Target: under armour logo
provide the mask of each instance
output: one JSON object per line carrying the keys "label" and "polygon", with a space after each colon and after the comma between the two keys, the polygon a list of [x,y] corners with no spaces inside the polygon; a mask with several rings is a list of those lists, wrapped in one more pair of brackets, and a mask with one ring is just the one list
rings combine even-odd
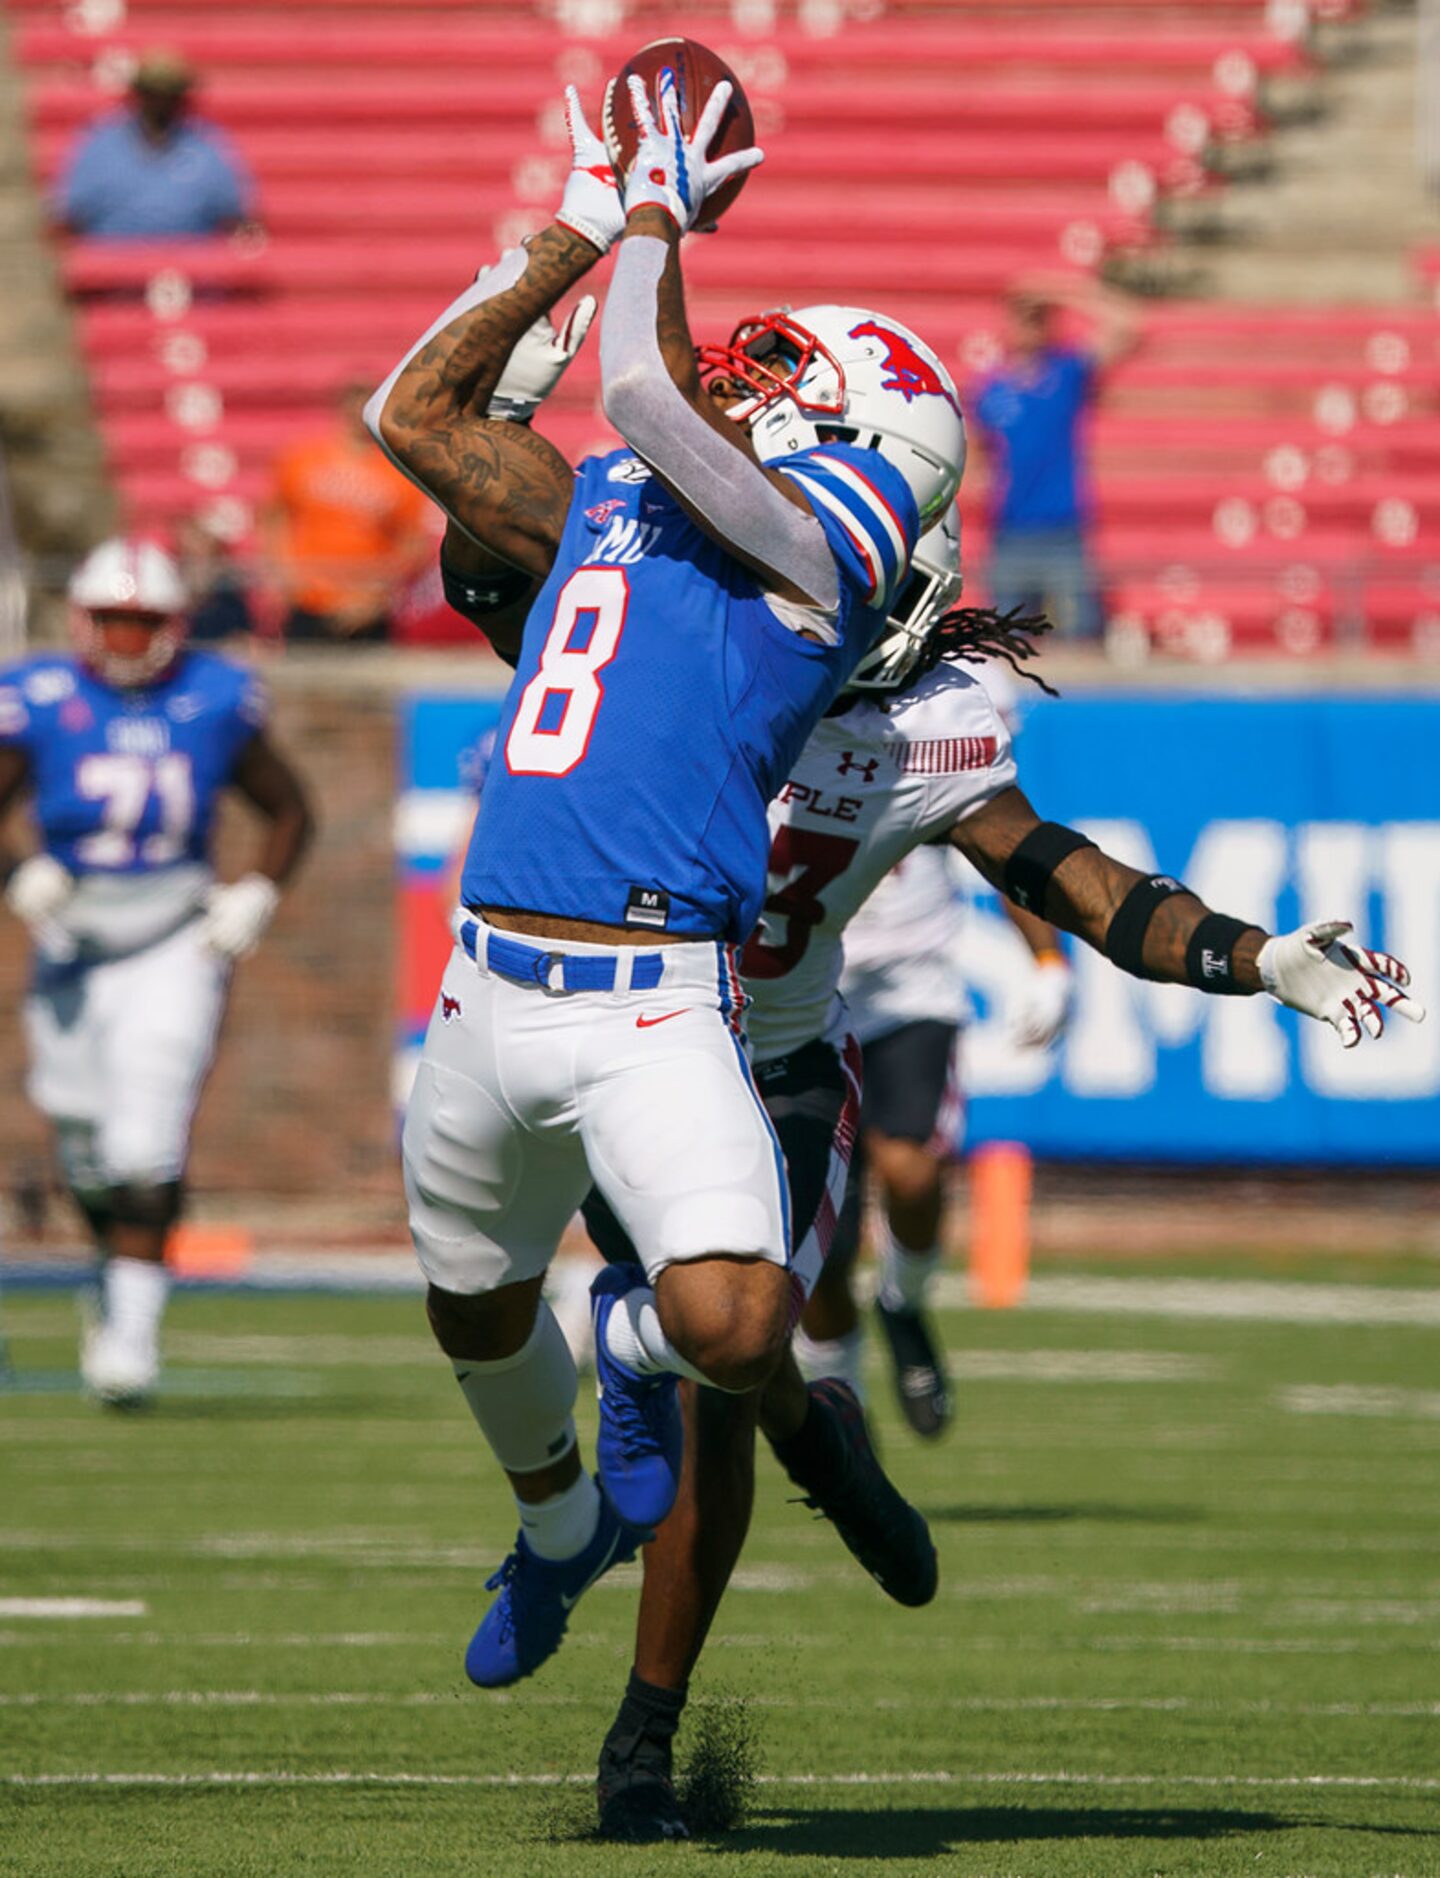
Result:
{"label": "under armour logo", "polygon": [[879,767],[878,758],[858,759],[852,751],[844,751],[837,766],[839,775],[845,776],[853,772],[859,773],[863,782],[868,784],[874,777]]}
{"label": "under armour logo", "polygon": [[1230,967],[1229,955],[1218,954],[1206,948],[1202,948],[1201,961],[1202,975],[1206,980],[1227,975]]}

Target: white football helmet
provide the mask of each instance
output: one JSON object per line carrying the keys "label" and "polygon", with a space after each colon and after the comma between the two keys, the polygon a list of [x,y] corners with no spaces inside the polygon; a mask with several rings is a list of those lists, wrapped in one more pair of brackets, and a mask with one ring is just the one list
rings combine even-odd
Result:
{"label": "white football helmet", "polygon": [[726,377],[736,389],[751,393],[729,407],[729,416],[748,425],[758,456],[765,463],[837,438],[879,451],[901,472],[914,494],[924,530],[953,503],[964,469],[967,447],[964,421],[954,381],[936,354],[908,327],[869,310],[823,304],[798,310],[770,312],[741,322],[727,346],[702,346],[696,350],[703,378]]}
{"label": "white football helmet", "polygon": [[[83,661],[107,684],[130,689],[156,682],[170,670],[181,655],[187,631],[187,592],[178,567],[168,554],[150,540],[118,537],[100,543],[78,566],[68,586],[72,638]],[[111,630],[121,633],[129,643],[113,647],[107,637]]]}
{"label": "white football helmet", "polygon": [[893,692],[904,687],[930,641],[936,624],[958,603],[964,586],[960,562],[960,529],[958,512],[952,504],[919,542],[911,562],[911,571],[879,636],[845,683],[845,690]]}

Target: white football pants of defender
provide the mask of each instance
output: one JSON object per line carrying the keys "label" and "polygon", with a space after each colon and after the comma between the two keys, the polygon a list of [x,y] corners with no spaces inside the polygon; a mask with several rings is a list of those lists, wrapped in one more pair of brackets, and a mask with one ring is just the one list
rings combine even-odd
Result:
{"label": "white football pants of defender", "polygon": [[81,1190],[127,1183],[158,1184],[177,1179],[184,1173],[194,1112],[213,1057],[227,991],[230,967],[202,945],[198,918],[156,943],[131,954],[44,974],[25,1002],[25,1022],[31,1061],[28,1091],[33,1103],[57,1123],[68,1185]]}
{"label": "white football pants of defender", "polygon": [[[609,948],[498,931],[465,913],[456,919],[475,951],[458,944],[446,970],[407,1112],[402,1153],[412,1235],[424,1276],[439,1289],[468,1296],[542,1275],[593,1180],[626,1228],[652,1282],[669,1264],[724,1253],[788,1264],[788,1190],[780,1148],[755,1090],[738,1024],[743,1001],[732,948],[712,942]],[[562,990],[566,961],[614,962],[613,990]],[[495,969],[497,942],[549,959],[524,983]]]}

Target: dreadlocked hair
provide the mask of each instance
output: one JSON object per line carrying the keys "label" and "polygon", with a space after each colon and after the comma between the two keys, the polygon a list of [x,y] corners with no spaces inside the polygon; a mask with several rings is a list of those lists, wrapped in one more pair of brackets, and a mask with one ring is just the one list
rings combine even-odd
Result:
{"label": "dreadlocked hair", "polygon": [[1044,615],[1022,615],[1018,605],[1002,616],[991,608],[957,607],[941,617],[933,629],[908,682],[913,682],[933,670],[944,659],[982,664],[995,658],[1006,662],[1019,677],[1034,683],[1047,695],[1058,698],[1059,694],[1038,672],[1025,668],[1025,662],[1039,655],[1034,639],[1054,629],[1054,622]]}

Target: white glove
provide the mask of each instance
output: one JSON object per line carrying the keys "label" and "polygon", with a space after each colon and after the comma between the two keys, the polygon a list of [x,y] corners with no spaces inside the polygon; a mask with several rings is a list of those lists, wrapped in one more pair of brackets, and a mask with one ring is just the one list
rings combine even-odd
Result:
{"label": "white glove", "polygon": [[1405,965],[1395,957],[1341,943],[1341,936],[1354,931],[1349,921],[1313,922],[1296,931],[1268,939],[1258,953],[1257,967],[1266,988],[1278,1002],[1333,1025],[1347,1050],[1359,1043],[1363,1031],[1377,1039],[1383,1032],[1383,1009],[1393,1009],[1416,1024],[1425,1018],[1425,1007],[1405,995],[1411,976]]}
{"label": "white glove", "polygon": [[200,929],[200,939],[215,955],[228,960],[240,960],[255,950],[274,916],[280,897],[277,885],[265,875],[250,873],[234,883],[213,886],[207,895],[206,910]]}
{"label": "white glove", "polygon": [[28,926],[42,925],[61,912],[75,891],[75,877],[55,858],[45,853],[38,853],[21,862],[12,873],[4,891],[5,902],[13,913]]}
{"label": "white glove", "polygon": [[763,153],[757,146],[711,160],[707,154],[734,89],[728,81],[721,81],[712,91],[691,138],[686,140],[680,120],[677,86],[673,71],[663,70],[659,86],[659,121],[653,116],[643,81],[633,73],[628,81],[632,112],[641,137],[631,168],[622,185],[625,215],[639,207],[653,204],[668,213],[684,234],[696,224],[706,199],[728,179],[763,162]]}
{"label": "white glove", "polygon": [[1068,1022],[1072,997],[1072,976],[1067,962],[1057,955],[1037,960],[1017,1001],[1011,1022],[1011,1035],[1016,1043],[1025,1047],[1046,1049],[1055,1043]]}
{"label": "white glove", "polygon": [[565,91],[565,118],[572,149],[572,166],[555,220],[588,241],[603,255],[624,231],[624,213],[615,174],[603,141],[592,132],[583,113],[577,88],[570,84]]}
{"label": "white glove", "polygon": [[543,314],[521,337],[513,349],[487,408],[489,418],[527,423],[544,399],[550,394],[581,347],[598,308],[594,296],[586,296],[578,301],[558,333],[548,317]]}

